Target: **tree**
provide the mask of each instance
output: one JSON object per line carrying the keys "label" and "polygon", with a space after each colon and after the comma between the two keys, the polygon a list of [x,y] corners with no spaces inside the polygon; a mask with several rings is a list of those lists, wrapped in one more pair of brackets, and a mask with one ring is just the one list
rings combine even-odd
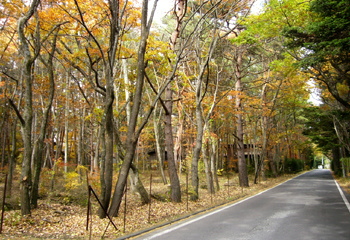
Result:
{"label": "tree", "polygon": [[244,134],[243,125],[243,119],[242,112],[243,108],[241,103],[242,99],[241,99],[243,94],[242,92],[243,86],[242,88],[243,68],[242,60],[244,52],[242,47],[237,47],[235,57],[234,65],[236,82],[235,87],[236,93],[235,108],[237,112],[236,115],[236,123],[237,125],[235,137],[236,137],[236,143],[238,162],[239,179],[241,187],[248,187],[249,185],[248,178],[247,165],[245,157],[244,139],[243,138]]}
{"label": "tree", "polygon": [[[175,159],[174,149],[173,130],[172,124],[173,104],[173,91],[169,85],[165,91],[165,97],[166,101],[164,105],[165,114],[164,118],[165,128],[165,142],[167,154],[169,177],[171,185],[171,200],[174,202],[181,202],[181,193],[180,182],[177,173],[177,169]],[[176,53],[176,45],[177,41],[180,36],[180,32],[183,21],[186,11],[187,4],[187,0],[177,0],[174,7],[174,13],[176,21],[176,25],[175,29],[172,34],[170,41],[170,49]]]}
{"label": "tree", "polygon": [[[300,66],[312,74],[315,79],[324,84],[332,96],[346,108],[350,108],[349,90],[350,82],[350,58],[348,53],[350,46],[350,34],[350,6],[348,0],[333,1],[311,0],[309,11],[314,20],[308,21],[305,28],[293,25],[286,27],[284,35],[289,38],[287,45],[291,48],[296,50],[298,54],[296,56],[300,61]],[[348,89],[345,92],[342,86],[344,86]]]}
{"label": "tree", "polygon": [[[99,129],[99,138],[97,142],[95,155],[92,166],[100,165],[101,198],[102,206],[99,210],[99,216],[103,218],[109,206],[112,192],[113,180],[113,161],[116,156],[114,149],[117,139],[118,153],[118,159],[123,156],[123,146],[120,140],[119,124],[115,124],[115,106],[118,106],[116,102],[116,91],[115,86],[121,83],[116,83],[117,76],[122,72],[119,68],[121,60],[126,51],[120,40],[125,36],[127,32],[126,28],[132,29],[137,25],[133,18],[138,16],[137,10],[133,14],[127,17],[127,11],[133,11],[129,1],[121,2],[123,1],[114,0],[107,3],[101,2],[95,4],[89,1],[81,2],[77,1],[69,2],[60,8],[64,14],[72,20],[77,26],[66,30],[71,34],[62,42],[61,56],[68,64],[72,69],[69,73],[69,82],[71,78],[76,82],[82,95],[87,103],[92,107],[98,121]],[[87,89],[94,89],[96,96],[86,95]],[[105,12],[109,18],[101,17],[101,12]],[[136,166],[133,166],[133,171],[138,177]],[[92,106],[91,102],[93,97],[97,100]],[[140,190],[143,186],[138,183]],[[101,155],[101,160],[99,164],[98,161]]]}
{"label": "tree", "polygon": [[39,136],[35,145],[34,146],[33,163],[34,161],[34,169],[33,186],[31,192],[31,203],[36,209],[37,205],[37,201],[39,196],[39,188],[40,176],[43,163],[43,155],[44,147],[45,143],[44,143],[46,135],[50,112],[54,98],[55,84],[54,64],[53,60],[55,55],[58,33],[61,23],[57,24],[53,29],[55,32],[51,44],[51,50],[48,54],[48,57],[46,61],[41,55],[39,58],[44,65],[47,70],[47,72],[49,83],[49,89],[47,102],[43,112],[43,116],[40,127]]}
{"label": "tree", "polygon": [[32,180],[31,166],[32,160],[32,147],[31,138],[32,134],[33,104],[32,86],[33,82],[33,67],[40,50],[40,40],[37,31],[35,37],[36,44],[34,49],[34,53],[31,52],[30,47],[25,34],[25,29],[29,21],[35,13],[41,0],[33,0],[27,12],[18,21],[18,34],[20,45],[20,52],[23,56],[23,72],[24,80],[23,82],[25,91],[24,94],[24,99],[25,103],[23,111],[23,117],[12,101],[10,101],[11,105],[15,110],[20,121],[21,125],[21,130],[24,147],[22,164],[21,179],[21,211],[22,215],[29,215],[31,212],[30,195]]}
{"label": "tree", "polygon": [[[283,148],[281,138],[284,137],[289,140],[288,146],[292,148],[294,140],[290,139],[291,134],[299,123],[295,119],[300,107],[306,104],[308,94],[305,90],[306,86],[306,82],[309,78],[307,74],[303,74],[295,65],[296,61],[291,57],[284,45],[285,38],[279,33],[287,26],[293,25],[302,27],[310,18],[307,13],[307,4],[303,1],[283,1],[271,0],[265,5],[264,12],[258,15],[250,16],[242,21],[242,25],[246,28],[235,40],[236,44],[243,45],[246,49],[243,55],[245,70],[245,79],[249,80],[244,82],[245,94],[246,98],[244,102],[246,112],[250,112],[254,115],[247,114],[248,120],[257,122],[259,129],[253,129],[253,132],[246,134],[254,137],[255,144],[258,144],[260,155],[258,160],[255,160],[255,184],[260,174],[264,177],[265,170],[269,169],[273,176],[277,175],[279,162],[282,162]],[[290,86],[299,86],[294,88]]]}
{"label": "tree", "polygon": [[[141,39],[139,45],[137,56],[137,78],[134,95],[133,94],[132,103],[133,103],[131,112],[130,119],[128,126],[126,144],[126,152],[124,160],[120,169],[118,179],[113,196],[112,200],[111,205],[108,211],[111,216],[117,216],[124,191],[127,179],[128,174],[135,156],[135,152],[139,137],[152,112],[153,111],[149,111],[146,116],[140,127],[137,130],[137,122],[140,110],[142,99],[144,82],[145,74],[145,55],[147,43],[152,22],[157,2],[155,1],[154,7],[153,7],[150,19],[148,20],[148,0],[143,0],[142,4],[141,27]],[[153,110],[155,104],[150,108]]]}
{"label": "tree", "polygon": [[[225,38],[237,29],[239,25],[237,21],[236,13],[238,15],[245,16],[249,11],[249,1],[228,1],[204,2],[200,1],[199,3],[193,1],[193,6],[192,11],[194,15],[193,19],[194,31],[189,34],[190,35],[193,47],[187,47],[195,53],[193,55],[189,54],[189,58],[191,57],[197,63],[193,69],[189,68],[189,74],[195,76],[192,85],[195,98],[195,124],[196,130],[195,147],[194,145],[191,167],[191,182],[193,190],[193,194],[191,196],[191,200],[198,200],[198,194],[199,181],[198,174],[198,163],[200,159],[200,155],[202,150],[203,140],[204,133],[211,115],[210,111],[204,112],[203,106],[204,100],[208,92],[209,85],[211,84],[210,80],[210,63],[213,59],[213,55],[218,45],[219,41]],[[225,25],[232,20],[233,25]],[[208,36],[202,40],[201,36]],[[218,103],[214,102],[213,107]]]}
{"label": "tree", "polygon": [[330,158],[334,160],[332,162],[332,167],[336,175],[341,175],[341,169],[339,153],[339,149],[340,145],[338,139],[334,126],[332,115],[324,108],[314,107],[304,108],[303,114],[306,127],[303,133],[307,136],[326,154],[330,152],[334,156]]}
{"label": "tree", "polygon": [[[323,90],[324,101],[326,104],[337,105],[331,102],[327,96],[328,92],[343,107],[334,106],[342,112],[346,112],[350,107],[349,101],[350,101],[349,95],[350,77],[349,73],[350,67],[350,63],[348,51],[349,47],[350,13],[349,0],[339,1],[328,1],[312,0],[305,11],[312,17],[305,22],[304,26],[294,24],[290,24],[284,28],[284,35],[287,39],[286,44],[293,53],[293,55],[299,62],[298,66],[310,74],[312,78],[318,82],[319,88]],[[340,173],[339,156],[339,148],[335,147],[332,150],[334,157],[333,165],[336,173]],[[333,122],[335,129],[341,126],[347,125],[346,121],[340,123],[332,113],[333,117]],[[338,134],[338,139],[337,144],[343,143],[341,134]],[[317,137],[313,140],[318,142]]]}

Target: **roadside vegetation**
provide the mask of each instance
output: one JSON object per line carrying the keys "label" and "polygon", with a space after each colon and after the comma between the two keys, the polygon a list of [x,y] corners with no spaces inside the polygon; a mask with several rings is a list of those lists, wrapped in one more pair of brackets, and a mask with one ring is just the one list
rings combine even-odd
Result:
{"label": "roadside vegetation", "polygon": [[[107,1],[81,0],[54,1],[50,0],[5,0],[0,2],[0,188],[4,194],[2,200],[4,211],[3,236],[61,238],[113,237],[124,234],[123,209],[127,206],[125,232],[127,233],[251,194],[301,171],[328,166],[347,190],[350,168],[350,0],[267,0],[258,13],[254,10],[254,0],[175,0],[162,20],[153,21],[158,3],[168,1],[129,0],[111,0]],[[92,217],[91,231],[85,227],[87,215]],[[110,218],[114,219],[118,230],[108,223]]]}
{"label": "roadside vegetation", "polygon": [[[126,213],[124,222],[125,196],[123,200],[120,216],[113,218],[113,222],[117,226],[118,230],[113,227],[106,218],[102,219],[97,216],[98,202],[93,198],[91,202],[92,208],[88,229],[86,231],[87,217],[88,195],[86,179],[79,179],[79,175],[69,176],[64,180],[61,172],[57,176],[54,190],[49,190],[52,179],[46,179],[43,183],[44,193],[38,203],[38,208],[33,210],[31,216],[21,217],[18,194],[14,194],[11,198],[6,200],[3,228],[3,234],[0,235],[0,239],[113,239],[173,221],[227,203],[231,203],[265,190],[296,176],[298,174],[288,174],[282,175],[277,178],[268,178],[248,188],[243,188],[239,186],[238,174],[234,173],[224,174],[219,177],[220,190],[213,194],[209,194],[205,182],[201,182],[200,192],[201,196],[197,201],[187,200],[186,192],[186,175],[181,173],[180,178],[183,194],[183,200],[179,203],[173,203],[170,199],[170,187],[162,183],[158,171],[149,171],[142,174],[142,179],[146,186],[149,186],[150,174],[152,174],[152,200],[150,204],[141,204],[138,195],[128,191],[126,197]],[[90,178],[89,181],[94,187],[96,179]],[[3,188],[3,184],[0,184],[0,193]],[[14,192],[19,192],[16,185]],[[99,194],[99,188],[95,189]],[[253,180],[253,174],[250,179]]]}

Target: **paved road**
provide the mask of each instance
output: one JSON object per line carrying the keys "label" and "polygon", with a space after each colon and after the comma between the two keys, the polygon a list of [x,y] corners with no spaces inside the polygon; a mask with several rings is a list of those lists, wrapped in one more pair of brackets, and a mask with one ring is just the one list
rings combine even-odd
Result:
{"label": "paved road", "polygon": [[167,226],[145,234],[134,239],[191,240],[197,239],[204,240],[222,240],[226,239],[241,240],[350,240],[350,206],[342,192],[340,192],[329,170],[313,170],[297,177],[279,186],[243,201],[240,202],[191,219]]}

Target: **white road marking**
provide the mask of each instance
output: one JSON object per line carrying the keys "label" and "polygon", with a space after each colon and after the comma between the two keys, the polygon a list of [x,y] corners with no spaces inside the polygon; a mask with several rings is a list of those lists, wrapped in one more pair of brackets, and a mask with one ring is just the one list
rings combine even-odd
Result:
{"label": "white road marking", "polygon": [[336,185],[343,200],[350,214],[350,206],[349,202],[345,196],[342,190],[336,180],[334,178],[334,181]]}
{"label": "white road marking", "polygon": [[162,231],[147,238],[144,238],[144,240],[148,240],[153,239],[160,236],[164,235],[180,228],[191,224],[207,217],[222,211],[231,207],[235,206],[252,198],[262,194],[277,187],[298,177],[302,175],[304,174],[302,174],[300,175],[295,177],[279,184],[272,188],[268,189],[265,190],[259,193],[244,199],[237,202],[218,209],[214,211],[210,212],[199,217],[197,217],[191,220],[175,226],[166,230]]}

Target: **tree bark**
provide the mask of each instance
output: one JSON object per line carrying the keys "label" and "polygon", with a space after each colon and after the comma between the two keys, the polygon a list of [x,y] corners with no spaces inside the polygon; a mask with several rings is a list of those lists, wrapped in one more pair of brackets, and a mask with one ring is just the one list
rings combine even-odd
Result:
{"label": "tree bark", "polygon": [[[156,144],[156,153],[157,155],[159,168],[162,178],[164,184],[167,184],[167,179],[165,175],[164,168],[165,150],[161,147],[160,142],[160,126],[159,121],[161,118],[157,116],[157,112],[155,109],[154,113],[154,117],[153,119],[155,136]],[[161,114],[161,111],[159,111],[159,114]]]}
{"label": "tree bark", "polygon": [[203,149],[203,160],[205,165],[205,169],[207,184],[208,193],[213,194],[215,193],[214,182],[212,168],[211,154],[210,147],[210,141],[208,138]]}
{"label": "tree bark", "polygon": [[24,58],[23,62],[24,70],[23,68],[24,84],[24,108],[23,117],[19,116],[21,123],[21,129],[24,147],[23,154],[22,168],[21,175],[21,215],[27,215],[31,214],[30,196],[31,184],[32,186],[31,177],[31,167],[32,145],[31,141],[32,133],[33,106],[32,87],[33,81],[32,68],[38,53],[39,49],[34,49],[38,52],[36,52],[33,57],[30,51],[29,45],[25,36],[25,28],[27,24],[30,19],[34,14],[41,0],[33,0],[29,9],[18,21],[18,31],[20,46],[20,51]]}
{"label": "tree bark", "polygon": [[148,37],[154,12],[154,10],[148,24],[147,22],[148,8],[148,0],[143,0],[142,6],[141,25],[141,38],[138,50],[137,59],[137,79],[136,83],[135,90],[132,101],[133,102],[130,119],[128,126],[126,143],[125,144],[126,148],[126,152],[124,160],[120,170],[119,175],[113,196],[112,200],[111,205],[108,211],[109,215],[113,216],[117,216],[120,206],[121,201],[124,193],[124,189],[132,162],[133,162],[137,145],[138,139],[142,129],[142,126],[137,132],[136,130],[137,122],[141,104],[142,100],[144,82],[145,74],[145,55]]}
{"label": "tree bark", "polygon": [[42,62],[43,62],[48,72],[49,86],[49,93],[47,102],[43,114],[39,135],[35,146],[33,159],[34,163],[34,172],[33,185],[31,197],[31,202],[34,208],[37,208],[38,204],[37,203],[39,195],[39,184],[41,171],[43,163],[43,152],[45,144],[44,142],[51,108],[53,102],[55,89],[54,76],[54,68],[53,63],[54,55],[56,50],[56,46],[57,34],[55,34],[52,44],[52,49],[49,56],[47,64],[42,58]]}
{"label": "tree bark", "polygon": [[174,202],[181,202],[181,192],[179,179],[177,173],[176,165],[174,157],[174,146],[172,126],[172,109],[173,101],[172,97],[173,93],[169,86],[165,92],[165,96],[166,100],[165,105],[167,109],[167,110],[164,117],[165,127],[165,142],[167,154],[168,166],[169,177],[171,186],[171,200]]}
{"label": "tree bark", "polygon": [[16,136],[17,130],[17,120],[14,120],[13,127],[11,135],[11,152],[9,162],[8,176],[7,183],[7,197],[11,197],[12,190],[13,176],[15,168],[17,155],[17,145],[16,147],[17,140]]}
{"label": "tree bark", "polygon": [[[101,189],[103,190],[101,193],[102,198],[101,200],[104,210],[108,209],[112,192],[113,168],[113,143],[114,145],[113,136],[114,131],[113,122],[113,104],[114,96],[113,87],[107,85],[104,119],[104,126],[105,132],[103,140],[104,140],[105,152],[105,160],[100,164],[104,164],[103,168],[104,170],[101,176]],[[105,212],[101,207],[99,211],[99,217],[102,218],[106,217]],[[112,79],[109,80],[112,81]]]}
{"label": "tree bark", "polygon": [[131,184],[130,184],[133,191],[138,193],[141,199],[142,204],[146,204],[150,203],[151,199],[148,193],[144,187],[139,177],[139,173],[137,168],[132,162],[129,177]]}
{"label": "tree bark", "polygon": [[218,149],[217,145],[217,141],[211,141],[211,151],[210,155],[211,167],[211,171],[213,176],[213,180],[216,186],[216,190],[218,191],[220,190],[220,186],[218,177],[217,172],[217,158],[218,154],[217,149]]}
{"label": "tree bark", "polygon": [[196,97],[196,127],[197,133],[195,142],[195,146],[193,151],[193,155],[191,165],[191,181],[192,187],[193,192],[190,197],[191,200],[194,201],[198,200],[199,196],[199,185],[198,168],[198,164],[202,147],[204,129],[203,122],[202,110],[201,99],[201,89],[200,91],[201,86],[200,79],[196,79],[198,80],[196,92],[197,90]]}
{"label": "tree bark", "polygon": [[247,167],[247,165],[244,152],[244,143],[243,136],[244,132],[243,127],[242,104],[241,105],[242,89],[241,77],[242,59],[242,53],[240,49],[237,49],[237,56],[235,69],[236,79],[236,83],[235,88],[237,92],[235,107],[237,112],[236,117],[237,128],[236,131],[236,142],[238,162],[239,176],[240,187],[249,187]]}

